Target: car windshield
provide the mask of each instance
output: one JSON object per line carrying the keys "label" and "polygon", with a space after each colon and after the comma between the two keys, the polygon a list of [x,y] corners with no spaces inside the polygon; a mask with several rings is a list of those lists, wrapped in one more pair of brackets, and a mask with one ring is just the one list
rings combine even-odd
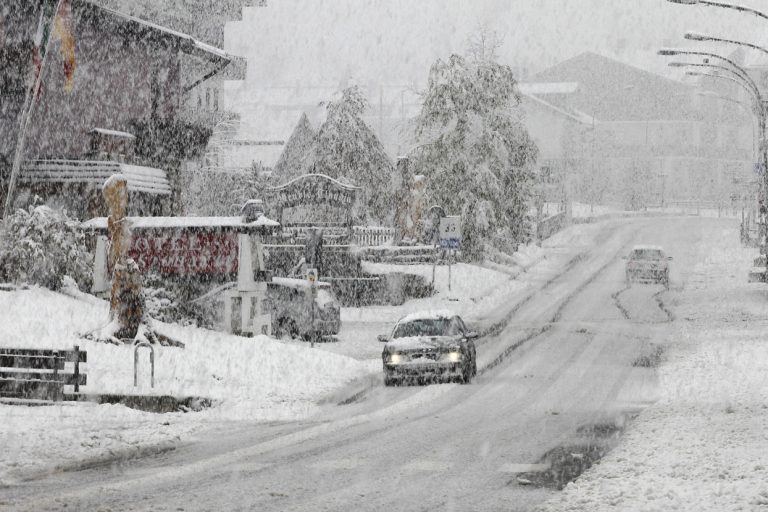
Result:
{"label": "car windshield", "polygon": [[461,332],[457,321],[445,318],[440,318],[436,319],[421,319],[398,324],[393,334],[393,338],[397,338],[423,336],[447,336],[456,335]]}
{"label": "car windshield", "polygon": [[660,250],[656,249],[635,249],[631,254],[630,259],[637,260],[660,260],[663,258],[663,254]]}

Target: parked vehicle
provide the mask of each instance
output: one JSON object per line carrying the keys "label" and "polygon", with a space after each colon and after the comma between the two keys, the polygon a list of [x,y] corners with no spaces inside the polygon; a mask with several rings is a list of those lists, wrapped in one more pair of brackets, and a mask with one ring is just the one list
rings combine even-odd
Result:
{"label": "parked vehicle", "polygon": [[[328,336],[338,334],[341,325],[340,314],[340,307],[332,292],[330,283],[317,281],[313,292],[308,280],[290,278],[274,277],[268,284],[268,296],[270,303],[272,331],[276,336],[287,335],[309,339],[313,333],[320,336]],[[312,305],[312,297],[314,293],[314,309]]]}
{"label": "parked vehicle", "polygon": [[421,381],[428,378],[443,381],[457,381],[461,383],[469,383],[477,371],[475,339],[479,336],[468,329],[460,317],[448,311],[411,313],[397,322],[390,336],[380,335],[378,340],[386,343],[382,355],[385,385],[401,384],[410,381]]}
{"label": "parked vehicle", "polygon": [[626,280],[628,287],[633,282],[641,282],[660,283],[669,286],[669,265],[668,261],[673,258],[666,256],[662,248],[658,246],[639,245],[634,247],[628,256],[623,259],[627,259],[626,268]]}

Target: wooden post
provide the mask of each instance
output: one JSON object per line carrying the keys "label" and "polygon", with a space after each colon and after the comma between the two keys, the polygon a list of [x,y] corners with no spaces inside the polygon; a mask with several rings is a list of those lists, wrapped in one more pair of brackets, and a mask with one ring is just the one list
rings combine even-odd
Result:
{"label": "wooden post", "polygon": [[123,175],[117,174],[110,177],[103,186],[102,192],[110,212],[108,219],[108,230],[111,242],[110,251],[108,258],[108,267],[112,277],[112,285],[110,301],[110,318],[118,321],[119,328],[113,336],[118,339],[131,339],[135,338],[143,316],[143,300],[141,294],[141,276],[137,265],[128,256],[128,249],[130,245],[130,232],[127,223],[128,191],[127,178]]}
{"label": "wooden post", "polygon": [[77,393],[79,392],[79,346],[75,344],[74,349],[74,392]]}
{"label": "wooden post", "polygon": [[[59,382],[58,377],[58,365],[59,355],[60,355],[59,351],[53,351],[53,370],[54,380],[57,384]],[[58,400],[60,395],[59,390],[63,389],[63,386],[57,386],[57,390],[54,395],[54,401]]]}

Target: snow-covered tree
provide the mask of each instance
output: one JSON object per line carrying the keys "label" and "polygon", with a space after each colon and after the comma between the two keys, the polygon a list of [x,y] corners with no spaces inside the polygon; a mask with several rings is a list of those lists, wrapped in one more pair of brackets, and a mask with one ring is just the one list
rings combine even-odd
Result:
{"label": "snow-covered tree", "polygon": [[432,202],[441,205],[447,213],[462,213],[465,253],[472,259],[482,256],[483,242],[490,242],[502,249],[511,248],[530,237],[529,204],[533,179],[533,168],[538,152],[522,121],[516,82],[510,68],[495,61],[491,45],[471,49],[469,58],[454,54],[446,61],[439,59],[432,65],[421,111],[415,121],[416,148],[413,153],[414,171],[428,176],[429,192]]}
{"label": "snow-covered tree", "polygon": [[79,222],[70,218],[64,210],[54,210],[47,206],[41,205],[17,210],[7,218],[0,232],[0,280],[40,285],[56,291],[61,288],[65,276],[71,277],[83,290],[90,285],[92,273],[92,257],[86,248],[84,235],[79,226]]}
{"label": "snow-covered tree", "polygon": [[367,100],[358,86],[352,86],[341,91],[338,98],[326,103],[327,118],[318,131],[311,155],[306,161],[305,172],[317,172],[362,187],[365,196],[363,201],[367,208],[367,215],[379,222],[387,222],[393,217],[394,209],[392,183],[394,172],[394,167],[383,146],[374,133],[367,125],[362,117],[368,106]]}
{"label": "snow-covered tree", "polygon": [[315,140],[317,134],[313,128],[306,114],[307,113],[303,113],[297,125],[286,143],[279,159],[274,168],[272,176],[275,183],[284,183],[301,175],[307,166],[307,160],[313,152]]}

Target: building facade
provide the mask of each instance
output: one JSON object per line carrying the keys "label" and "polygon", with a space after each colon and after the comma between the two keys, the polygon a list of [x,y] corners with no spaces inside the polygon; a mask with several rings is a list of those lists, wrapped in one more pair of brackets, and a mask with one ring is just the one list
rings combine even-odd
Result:
{"label": "building facade", "polygon": [[[51,201],[57,197],[81,218],[104,212],[99,198],[100,186],[92,174],[95,167],[77,162],[106,161],[99,172],[106,172],[114,161],[152,171],[135,170],[134,176],[147,176],[158,187],[143,187],[129,179],[129,191],[149,195],[136,203],[140,214],[178,213],[181,186],[180,171],[183,162],[202,153],[212,132],[213,123],[202,109],[196,110],[196,99],[205,83],[239,60],[221,50],[180,32],[83,0],[71,0],[71,29],[75,44],[76,65],[70,91],[65,88],[64,63],[59,41],[52,37],[43,69],[41,92],[35,100],[15,199],[20,207],[33,193]],[[10,0],[10,5],[2,10],[4,32],[0,54],[0,76],[4,77],[0,92],[0,181],[4,200],[19,133],[20,119],[33,65],[34,39],[40,21],[42,1]],[[85,196],[86,201],[66,201]]]}
{"label": "building facade", "polygon": [[740,206],[745,202],[745,185],[753,165],[753,133],[750,113],[738,105],[722,102],[706,92],[711,84],[683,84],[595,54],[585,53],[542,72],[521,87],[528,128],[541,150],[539,165],[550,170],[564,182],[574,200],[589,203],[600,203],[635,209],[680,203],[717,204],[723,207]]}

